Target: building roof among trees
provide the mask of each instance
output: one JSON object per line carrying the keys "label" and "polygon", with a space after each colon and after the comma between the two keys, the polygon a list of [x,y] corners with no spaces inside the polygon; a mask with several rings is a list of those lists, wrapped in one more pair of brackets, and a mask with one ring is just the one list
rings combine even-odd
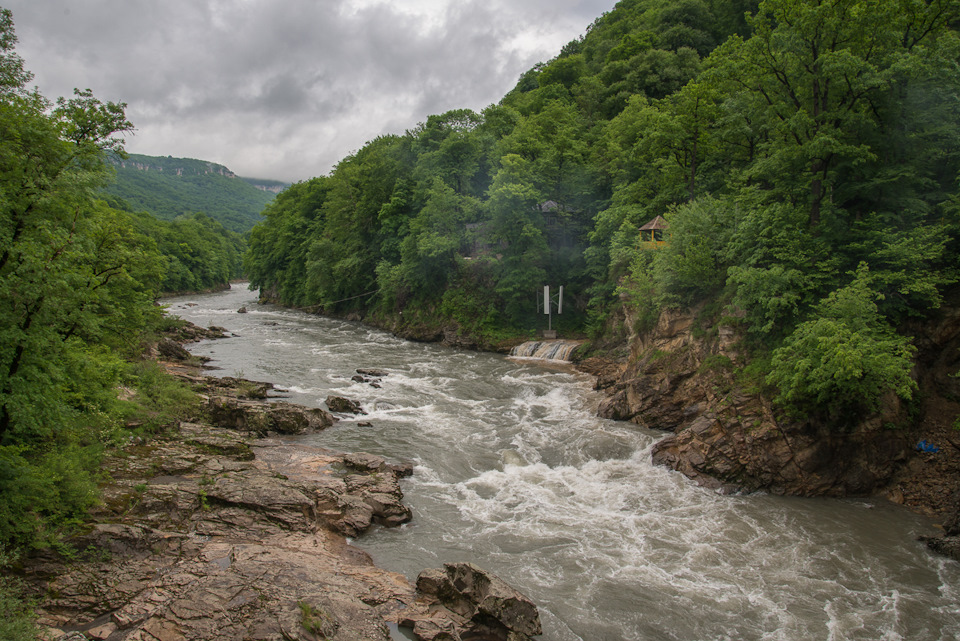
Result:
{"label": "building roof among trees", "polygon": [[667,229],[669,226],[666,220],[662,216],[658,215],[656,217],[641,227],[640,228],[641,231],[656,230],[660,230]]}

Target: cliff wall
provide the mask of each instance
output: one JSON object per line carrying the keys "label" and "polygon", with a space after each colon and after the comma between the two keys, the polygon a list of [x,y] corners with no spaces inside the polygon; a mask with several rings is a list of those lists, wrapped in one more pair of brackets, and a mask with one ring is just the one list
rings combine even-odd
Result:
{"label": "cliff wall", "polygon": [[[598,387],[606,388],[609,396],[600,406],[599,415],[671,432],[653,448],[653,462],[666,465],[707,486],[729,491],[742,490],[804,496],[882,495],[930,514],[942,514],[956,507],[955,493],[960,487],[960,436],[952,426],[960,411],[960,381],[954,376],[960,369],[960,306],[942,310],[937,317],[911,328],[918,351],[914,373],[920,390],[908,405],[891,395],[878,413],[863,417],[856,426],[842,427],[812,420],[791,419],[772,402],[772,391],[764,384],[765,373],[745,357],[735,326],[713,326],[698,319],[697,310],[663,313],[654,329],[630,338],[630,356],[619,376],[598,379]],[[920,441],[932,444],[938,451],[918,451]]]}

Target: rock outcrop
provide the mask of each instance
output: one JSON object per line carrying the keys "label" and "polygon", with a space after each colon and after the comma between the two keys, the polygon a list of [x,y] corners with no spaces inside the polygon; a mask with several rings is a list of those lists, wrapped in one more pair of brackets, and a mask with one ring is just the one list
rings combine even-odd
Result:
{"label": "rock outcrop", "polygon": [[331,414],[319,408],[309,408],[281,401],[266,402],[246,399],[212,396],[206,400],[206,410],[212,421],[220,426],[261,435],[272,433],[283,434],[300,434],[319,431],[333,425],[335,420]]}
{"label": "rock outcrop", "polygon": [[419,639],[502,639],[512,641],[525,641],[542,633],[538,610],[531,601],[497,577],[469,563],[445,564],[444,569],[431,569],[421,572],[417,580],[417,592],[428,599],[431,605],[438,605],[460,616],[452,629],[433,620],[408,621]]}
{"label": "rock outcrop", "polygon": [[416,639],[496,639],[521,641],[539,627],[535,605],[498,579],[474,568],[457,583],[464,594],[477,601],[476,612],[468,618],[431,595],[417,591],[404,576],[377,568],[367,554],[349,544],[348,537],[356,537],[376,525],[395,527],[411,520],[398,480],[412,473],[412,465],[367,453],[340,453],[279,438],[276,434],[328,427],[333,421],[329,414],[267,399],[253,400],[247,394],[267,396],[271,385],[236,379],[210,379],[177,367],[172,369],[202,391],[211,414],[221,425],[187,421],[148,441],[137,439],[110,454],[104,464],[110,480],[102,489],[103,500],[86,532],[68,542],[77,553],[66,559],[49,550],[25,561],[23,575],[35,589],[39,622],[48,628],[48,638],[120,641],[233,641],[240,638],[261,641],[389,641],[403,626]]}
{"label": "rock outcrop", "polygon": [[26,577],[42,596],[37,613],[55,638],[67,632],[80,632],[85,639],[156,641],[261,639],[277,641],[327,639],[389,640],[389,625],[406,626],[417,639],[487,638],[520,641],[540,631],[536,606],[499,579],[473,566],[450,566],[452,584],[472,604],[468,609],[415,588],[401,575],[376,568],[367,554],[349,545],[346,537],[357,537],[373,525],[395,526],[411,520],[398,481],[410,468],[367,453],[343,454],[275,439],[252,440],[226,429],[186,422],[161,441],[132,445],[106,462],[115,480],[104,489],[104,502],[89,532],[71,541],[77,557],[65,561],[49,553],[26,564]]}
{"label": "rock outcrop", "polygon": [[[906,466],[918,458],[913,444],[924,434],[934,433],[934,421],[916,422],[917,428],[890,429],[891,425],[910,424],[906,409],[894,398],[887,400],[881,412],[865,418],[849,430],[811,421],[793,421],[778,411],[763,392],[765,372],[744,376],[743,361],[737,335],[732,326],[701,326],[695,313],[662,313],[656,328],[632,341],[632,357],[620,376],[612,385],[608,367],[601,386],[610,395],[599,405],[599,416],[630,421],[646,427],[673,432],[653,446],[653,461],[673,468],[705,485],[719,489],[758,490],[802,496],[833,496],[866,495],[886,491]],[[957,340],[958,331],[942,327],[930,332],[930,348],[940,354]],[[957,370],[955,354],[946,367]],[[921,411],[928,413],[929,401]],[[939,509],[946,507],[938,499]]]}
{"label": "rock outcrop", "polygon": [[960,561],[960,491],[955,496],[953,501],[954,507],[948,512],[947,517],[943,525],[944,529],[944,533],[940,536],[936,537],[924,537],[920,539],[925,541],[930,549],[938,553]]}

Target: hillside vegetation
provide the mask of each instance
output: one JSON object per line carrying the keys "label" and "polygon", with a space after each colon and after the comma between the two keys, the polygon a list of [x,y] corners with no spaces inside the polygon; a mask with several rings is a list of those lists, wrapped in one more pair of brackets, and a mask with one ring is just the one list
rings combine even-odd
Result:
{"label": "hillside vegetation", "polygon": [[[455,326],[489,346],[508,335],[525,335],[544,324],[535,299],[544,284],[564,285],[567,293],[561,330],[588,333],[598,345],[627,335],[611,315],[626,304],[641,331],[665,308],[703,305],[716,323],[736,324],[755,358],[763,362],[783,408],[842,421],[875,407],[884,393],[913,396],[911,339],[897,329],[940,306],[945,289],[957,281],[958,191],[958,8],[953,0],[768,0],[759,3],[710,0],[623,0],[553,59],[528,71],[501,101],[480,112],[456,110],[434,116],[402,135],[380,137],[340,162],[331,174],[293,185],[265,209],[266,220],[252,231],[245,271],[268,299],[338,314],[357,312],[396,328],[415,323]],[[639,229],[660,214],[670,225],[662,244]]]}
{"label": "hillside vegetation", "polygon": [[[98,500],[99,458],[106,447],[149,435],[189,411],[196,398],[141,356],[159,331],[177,323],[164,318],[155,302],[159,293],[167,289],[224,287],[240,265],[239,237],[208,217],[198,214],[168,222],[113,207],[99,197],[112,174],[104,156],[123,152],[121,135],[132,128],[120,103],[102,102],[88,91],[77,91],[71,99],[48,100],[30,85],[32,77],[14,49],[16,41],[11,12],[0,9],[0,275],[0,571],[12,560],[9,549],[59,544],[61,535],[81,523],[87,509]],[[0,638],[32,638],[22,619],[6,579],[0,575]]]}
{"label": "hillside vegetation", "polygon": [[172,220],[180,216],[202,213],[217,221],[228,230],[242,234],[248,231],[260,220],[263,209],[286,184],[275,181],[262,181],[237,177],[227,168],[218,164],[202,160],[129,154],[122,157],[111,156],[111,164],[116,168],[116,179],[106,187],[106,193],[127,203],[128,207],[137,211],[146,211],[162,220]]}

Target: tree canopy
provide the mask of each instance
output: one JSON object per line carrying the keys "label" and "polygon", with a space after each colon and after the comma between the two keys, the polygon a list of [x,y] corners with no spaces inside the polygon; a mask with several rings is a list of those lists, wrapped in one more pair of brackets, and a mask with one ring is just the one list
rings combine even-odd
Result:
{"label": "tree canopy", "polygon": [[[472,333],[529,332],[539,327],[535,294],[545,284],[562,285],[574,296],[563,317],[564,329],[602,335],[613,310],[627,299],[651,314],[664,307],[715,299],[743,324],[757,351],[812,349],[810,322],[826,314],[825,300],[853,288],[877,307],[876,337],[936,308],[957,276],[958,82],[958,6],[954,0],[770,0],[761,2],[622,0],[554,59],[528,70],[503,100],[479,113],[459,109],[435,116],[403,135],[379,138],[340,163],[330,175],[299,184],[268,208],[265,221],[255,229],[245,265],[254,285],[284,304],[314,305],[335,313],[358,312],[454,324]],[[659,214],[669,221],[668,243],[656,252],[640,241],[639,227]],[[786,399],[805,385],[782,369],[802,358],[783,359],[775,381]],[[882,377],[883,385],[856,389],[869,407],[883,388],[908,393],[908,388]],[[909,363],[910,350],[897,348],[890,356]],[[855,281],[863,264],[870,277]]]}
{"label": "tree canopy", "polygon": [[154,217],[165,220],[202,213],[221,224],[227,230],[241,234],[248,232],[261,218],[262,209],[274,198],[274,192],[256,187],[260,184],[273,190],[282,190],[287,184],[274,181],[261,181],[236,177],[227,167],[207,161],[185,158],[159,157],[131,154],[108,156],[109,160],[117,176],[103,188],[109,199],[120,199],[130,209],[150,212]]}
{"label": "tree canopy", "polygon": [[[142,351],[144,338],[164,321],[154,299],[161,290],[225,285],[238,272],[241,250],[238,238],[207,217],[199,216],[167,223],[112,207],[99,197],[112,174],[106,155],[123,153],[123,135],[132,128],[122,103],[102,102],[88,90],[77,90],[73,97],[51,101],[27,85],[32,78],[15,50],[16,39],[11,12],[0,9],[0,549],[8,545],[37,545],[55,541],[58,530],[77,520],[96,499],[97,456],[104,445],[124,436],[126,425],[161,416],[173,406],[155,384],[159,377],[144,365],[129,362]],[[137,401],[123,401],[117,395],[121,386],[137,397]]]}

